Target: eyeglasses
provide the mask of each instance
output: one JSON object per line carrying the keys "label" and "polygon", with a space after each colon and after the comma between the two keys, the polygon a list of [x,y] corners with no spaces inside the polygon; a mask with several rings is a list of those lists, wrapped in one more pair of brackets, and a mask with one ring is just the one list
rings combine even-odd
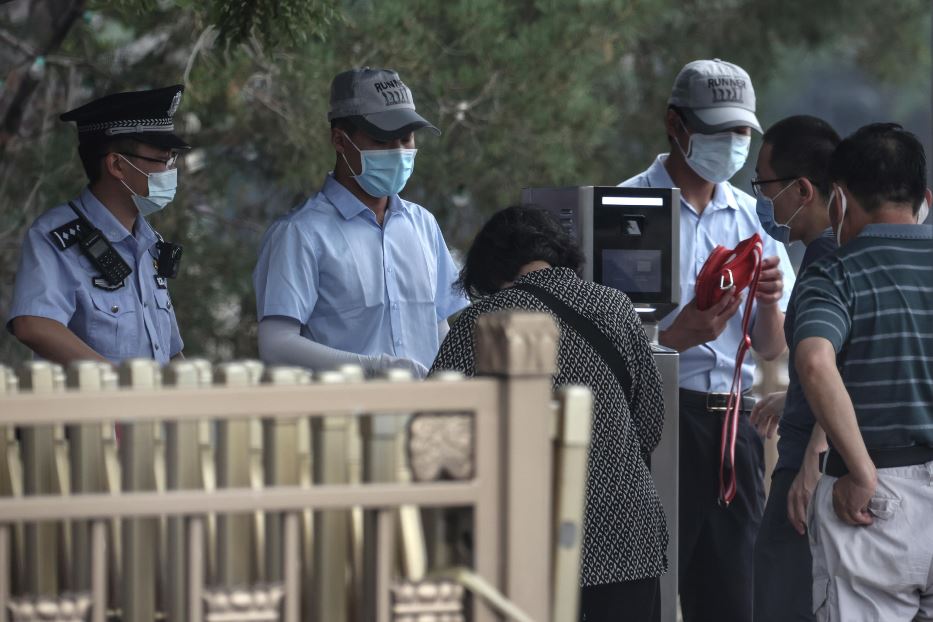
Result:
{"label": "eyeglasses", "polygon": [[786,181],[791,181],[799,178],[797,176],[760,180],[757,176],[752,179],[750,183],[754,196],[758,197],[761,193],[761,186],[765,184]]}
{"label": "eyeglasses", "polygon": [[179,154],[173,152],[171,156],[166,160],[144,156],[138,154],[122,152],[118,152],[119,154],[127,157],[131,157],[164,165],[170,169],[175,167]]}

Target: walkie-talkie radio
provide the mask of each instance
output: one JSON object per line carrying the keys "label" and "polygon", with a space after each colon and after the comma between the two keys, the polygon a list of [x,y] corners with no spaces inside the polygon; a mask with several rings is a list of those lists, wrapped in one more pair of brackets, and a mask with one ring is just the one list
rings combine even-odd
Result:
{"label": "walkie-talkie radio", "polygon": [[116,286],[122,283],[133,271],[130,267],[102,233],[99,229],[95,228],[77,208],[73,203],[69,202],[69,206],[78,216],[81,223],[81,227],[78,233],[78,242],[82,252],[107,281],[112,286]]}

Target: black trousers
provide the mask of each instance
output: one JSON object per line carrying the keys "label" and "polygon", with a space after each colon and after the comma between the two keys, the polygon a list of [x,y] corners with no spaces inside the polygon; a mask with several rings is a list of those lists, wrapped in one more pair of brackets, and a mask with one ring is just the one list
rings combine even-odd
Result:
{"label": "black trousers", "polygon": [[745,413],[740,417],[735,452],[735,464],[738,490],[733,502],[727,507],[718,504],[720,443],[723,415],[695,406],[682,404],[680,410],[679,557],[679,580],[680,600],[684,622],[750,622],[753,614],[753,558],[755,538],[760,524],[764,505],[763,468],[763,445]]}
{"label": "black trousers", "polygon": [[801,535],[794,530],[787,517],[787,498],[788,492],[798,471],[791,469],[782,469],[773,473],[770,491],[755,546],[754,622],[812,622],[816,619],[812,612],[812,559],[807,535]]}
{"label": "black trousers", "polygon": [[660,622],[660,582],[658,577],[638,580],[584,587],[581,590],[581,622]]}

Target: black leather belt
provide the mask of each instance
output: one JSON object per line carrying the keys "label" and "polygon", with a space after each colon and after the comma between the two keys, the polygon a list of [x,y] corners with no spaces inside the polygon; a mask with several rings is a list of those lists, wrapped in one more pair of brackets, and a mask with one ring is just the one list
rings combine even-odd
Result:
{"label": "black leather belt", "polygon": [[[912,466],[933,461],[933,447],[922,445],[908,447],[885,449],[868,449],[869,456],[877,469]],[[842,477],[849,473],[840,453],[836,451],[830,450],[826,459],[824,470],[826,474],[835,477]]]}
{"label": "black leather belt", "polygon": [[[684,389],[680,389],[679,393],[681,405],[713,413],[722,413],[726,411],[728,405],[729,393],[707,393]],[[740,409],[743,412],[750,412],[757,401],[746,393],[741,397],[742,401]]]}

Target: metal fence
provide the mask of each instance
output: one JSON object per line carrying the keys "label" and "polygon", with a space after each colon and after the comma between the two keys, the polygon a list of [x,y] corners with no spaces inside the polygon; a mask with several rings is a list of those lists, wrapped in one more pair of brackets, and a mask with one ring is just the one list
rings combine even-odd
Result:
{"label": "metal fence", "polygon": [[[477,379],[445,374],[426,382],[412,382],[401,372],[365,382],[358,367],[312,377],[304,370],[237,361],[213,367],[202,361],[179,361],[162,368],[147,360],[129,360],[117,369],[89,361],[64,369],[42,362],[27,363],[15,373],[0,366],[0,620],[188,620],[192,621],[327,620],[570,620],[576,615],[582,514],[592,399],[588,389],[565,388],[558,409],[552,403],[551,378],[556,366],[557,328],[547,315],[515,313],[484,316],[477,327]],[[425,508],[472,507],[471,567],[445,571],[428,561],[445,558],[429,552],[442,545],[421,523]]]}

